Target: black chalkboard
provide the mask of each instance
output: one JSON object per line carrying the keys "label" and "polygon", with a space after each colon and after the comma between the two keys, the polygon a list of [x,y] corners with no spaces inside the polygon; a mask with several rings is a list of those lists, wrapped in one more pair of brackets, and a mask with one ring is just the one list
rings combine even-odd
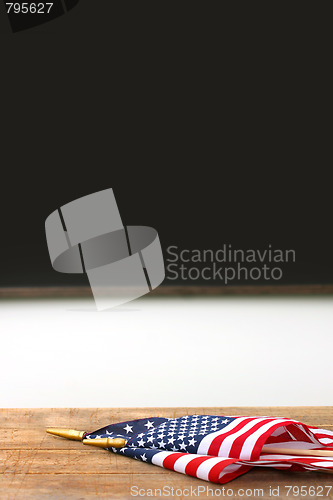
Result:
{"label": "black chalkboard", "polygon": [[[2,44],[6,49],[2,64],[2,85],[0,286],[87,285],[86,276],[55,273],[51,266],[45,241],[44,223],[47,216],[62,205],[77,198],[109,187],[113,188],[124,224],[153,226],[159,233],[167,268],[166,284],[218,286],[244,284],[333,284],[330,166],[332,162],[331,139],[327,125],[331,92],[325,74],[327,64],[320,65],[317,60],[325,57],[325,49],[308,51],[306,40],[301,48],[296,43],[291,29],[284,34],[284,43],[265,32],[265,42],[253,35],[240,45],[236,41],[243,33],[236,21],[230,26],[236,30],[227,47],[221,38],[221,29],[211,8],[202,19],[198,6],[180,8],[176,16],[172,7],[161,17],[149,7],[133,3],[122,10],[107,0],[92,2],[82,0],[70,12],[43,25],[13,33],[5,12],[1,20]],[[216,269],[228,265],[222,260],[223,251],[237,250],[243,272],[226,284]],[[273,278],[254,272],[250,278],[245,273],[268,262],[259,256],[289,251],[290,259],[271,262],[270,267],[282,268]],[[179,275],[178,263],[187,258],[185,274]],[[256,262],[245,260],[252,251],[257,253]],[[291,63],[297,52],[297,64]]]}

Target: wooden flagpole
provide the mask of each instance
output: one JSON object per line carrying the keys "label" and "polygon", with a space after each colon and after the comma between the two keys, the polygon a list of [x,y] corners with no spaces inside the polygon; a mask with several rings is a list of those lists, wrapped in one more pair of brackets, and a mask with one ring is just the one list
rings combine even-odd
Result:
{"label": "wooden flagpole", "polygon": [[328,456],[333,458],[333,450],[321,449],[314,449],[284,448],[280,448],[267,445],[263,445],[262,452],[272,454],[292,455],[303,456],[324,456],[322,457]]}

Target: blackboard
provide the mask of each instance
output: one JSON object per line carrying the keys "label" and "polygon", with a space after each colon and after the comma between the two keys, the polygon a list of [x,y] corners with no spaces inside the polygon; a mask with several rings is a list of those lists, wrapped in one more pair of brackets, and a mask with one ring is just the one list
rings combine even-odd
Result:
{"label": "blackboard", "polygon": [[[165,12],[165,19],[152,23],[148,7],[135,6],[123,11],[111,2],[103,0],[94,9],[91,2],[81,0],[70,12],[44,25],[13,33],[3,10],[0,25],[6,50],[2,63],[2,79],[1,205],[0,286],[88,285],[86,276],[56,273],[51,267],[46,244],[44,226],[46,217],[60,206],[82,196],[104,189],[113,188],[124,225],[150,225],[158,231],[167,269],[165,284],[220,286],[236,285],[333,284],[330,169],[331,161],[331,140],[326,121],[331,91],[324,76],[325,66],[318,67],[318,57],[325,57],[323,45],[319,54],[310,56],[305,43],[297,53],[297,65],[292,65],[287,57],[293,50],[292,29],[276,47],[273,36],[260,45],[253,35],[241,48],[235,43],[225,48],[213,14],[208,16],[211,27],[204,36],[197,24],[185,23],[186,14],[200,19],[198,7],[175,16],[172,10]],[[289,252],[289,260],[270,263],[281,269],[268,279],[257,271],[249,278],[245,273],[260,264],[241,260],[241,251],[249,253]],[[224,249],[238,251],[244,271],[240,276],[226,283],[215,269],[228,264],[220,261]],[[175,251],[187,260],[187,275],[175,274]],[[271,43],[271,57],[263,66],[264,48]],[[197,268],[189,277],[188,268]],[[317,73],[311,79],[309,68]]]}

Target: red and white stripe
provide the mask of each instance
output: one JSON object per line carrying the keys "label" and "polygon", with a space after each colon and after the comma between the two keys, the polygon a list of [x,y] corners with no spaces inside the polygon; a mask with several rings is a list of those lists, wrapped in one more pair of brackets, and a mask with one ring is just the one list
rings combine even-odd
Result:
{"label": "red and white stripe", "polygon": [[308,427],[310,431],[310,432],[314,434],[321,444],[332,446],[333,446],[333,433],[332,431],[320,429],[315,427],[310,426]]}
{"label": "red and white stripe", "polygon": [[207,481],[222,484],[227,482],[235,478],[251,469],[251,465],[243,464],[237,460],[228,458],[214,457],[203,455],[163,451],[153,456],[152,461],[153,464]]}
{"label": "red and white stripe", "polygon": [[[215,483],[223,484],[243,474],[255,466],[295,470],[333,470],[333,457],[303,456],[297,456],[297,449],[333,448],[333,432],[307,426],[297,421],[283,418],[261,417],[238,417],[223,429],[205,436],[199,446],[196,454],[162,451],[152,457],[152,463],[159,466]],[[285,445],[296,450],[294,455],[277,455],[261,453],[262,446],[268,443],[272,446]]]}
{"label": "red and white stripe", "polygon": [[307,443],[311,443],[320,444],[319,440],[310,432],[307,427],[300,423],[286,418],[258,417],[238,417],[223,429],[205,436],[199,445],[198,449],[198,453],[216,456],[226,456],[248,460],[255,460],[259,458],[262,447],[265,443],[278,442],[284,442],[294,440],[301,440]]}
{"label": "red and white stripe", "polygon": [[333,460],[329,457],[302,457],[274,455],[264,455],[258,460],[242,460],[185,453],[171,452],[163,451],[156,454],[152,459],[153,464],[207,481],[220,484],[226,483],[245,473],[255,466],[264,467],[269,467],[281,470],[287,469],[292,470],[333,470]]}

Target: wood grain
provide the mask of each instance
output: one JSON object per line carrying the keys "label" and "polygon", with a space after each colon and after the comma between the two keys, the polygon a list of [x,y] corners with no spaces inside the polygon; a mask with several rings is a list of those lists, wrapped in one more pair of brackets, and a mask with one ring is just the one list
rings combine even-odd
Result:
{"label": "wood grain", "polygon": [[[232,407],[210,408],[196,407],[198,408],[126,408],[4,409],[0,410],[0,499],[56,499],[135,498],[131,493],[131,487],[158,490],[154,496],[161,496],[164,487],[178,489],[193,488],[200,498],[207,498],[206,491],[199,493],[198,487],[208,486],[213,490],[219,490],[222,486],[210,484],[180,474],[91,447],[87,447],[76,441],[70,441],[46,434],[45,428],[50,426],[71,427],[83,430],[94,430],[107,424],[138,418],[158,416],[176,417],[187,414],[244,415],[264,415],[287,416],[309,424],[333,429],[332,407],[246,407],[238,408]],[[280,488],[279,498],[287,498],[285,485],[306,486],[315,485],[328,486],[333,484],[332,475],[321,473],[293,473],[264,469],[255,469],[224,486],[234,493],[229,498],[239,499],[245,497],[238,494],[240,489],[256,488],[263,492],[262,498],[269,498],[269,488]],[[325,498],[333,498],[332,490]]]}

